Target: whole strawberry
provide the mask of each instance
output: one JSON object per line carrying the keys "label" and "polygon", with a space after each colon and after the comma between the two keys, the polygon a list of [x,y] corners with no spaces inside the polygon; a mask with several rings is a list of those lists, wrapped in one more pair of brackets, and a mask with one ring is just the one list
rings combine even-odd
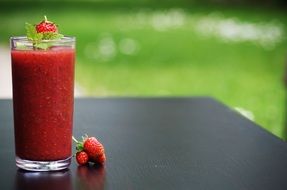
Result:
{"label": "whole strawberry", "polygon": [[96,161],[99,156],[104,154],[104,148],[102,144],[94,137],[90,137],[86,139],[85,139],[83,144],[83,148],[85,152],[89,155],[90,159]]}
{"label": "whole strawberry", "polygon": [[103,165],[105,163],[106,159],[106,158],[105,154],[103,154],[101,155],[96,158],[95,164],[96,163]]}
{"label": "whole strawberry", "polygon": [[[95,137],[88,137],[87,134],[84,138],[83,136],[83,141],[79,141],[77,140],[73,137],[73,139],[76,143],[77,145],[76,146],[77,154],[81,152],[82,152],[86,153],[88,157],[88,161],[91,162],[98,164],[104,164],[106,160],[104,147],[103,146]],[[79,162],[78,163],[81,165]]]}
{"label": "whole strawberry", "polygon": [[43,21],[36,25],[36,29],[37,33],[45,33],[49,32],[56,33],[58,32],[57,25],[54,23],[50,21],[49,22],[46,16],[44,16],[45,19]]}
{"label": "whole strawberry", "polygon": [[87,153],[83,151],[79,151],[81,152],[77,152],[76,155],[76,159],[78,164],[80,165],[84,165],[88,163],[89,159],[89,157]]}

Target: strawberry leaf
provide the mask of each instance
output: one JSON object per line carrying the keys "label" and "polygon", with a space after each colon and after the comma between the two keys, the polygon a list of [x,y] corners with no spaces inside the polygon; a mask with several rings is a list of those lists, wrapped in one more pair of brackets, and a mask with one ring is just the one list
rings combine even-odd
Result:
{"label": "strawberry leaf", "polygon": [[77,143],[76,146],[76,150],[78,151],[82,151],[84,149],[83,144],[84,143]]}
{"label": "strawberry leaf", "polygon": [[72,140],[76,143],[76,150],[79,152],[83,150],[84,149],[83,144],[83,142],[82,141],[78,141],[74,136],[72,136]]}

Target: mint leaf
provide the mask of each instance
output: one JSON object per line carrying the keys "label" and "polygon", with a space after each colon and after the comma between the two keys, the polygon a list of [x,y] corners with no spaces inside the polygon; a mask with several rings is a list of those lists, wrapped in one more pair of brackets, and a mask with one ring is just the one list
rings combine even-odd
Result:
{"label": "mint leaf", "polygon": [[35,31],[37,33],[35,28],[32,24],[28,23],[25,23],[26,34],[28,39],[31,40],[33,40],[33,38],[35,34]]}
{"label": "mint leaf", "polygon": [[41,43],[38,43],[33,46],[39,49],[47,50],[48,48],[52,46],[52,43],[45,42]]}
{"label": "mint leaf", "polygon": [[22,43],[20,42],[16,42],[16,49],[19,50],[29,50],[29,47],[28,47]]}
{"label": "mint leaf", "polygon": [[54,40],[59,39],[65,36],[63,35],[58,33],[50,32],[47,32],[43,33],[43,38],[41,39],[46,40]]}
{"label": "mint leaf", "polygon": [[27,34],[27,37],[28,39],[33,41],[33,43],[37,43],[37,42],[42,40],[43,36],[43,34],[41,33],[37,33],[36,28],[35,30],[35,26],[31,25],[33,24],[27,23],[26,22],[25,26]]}

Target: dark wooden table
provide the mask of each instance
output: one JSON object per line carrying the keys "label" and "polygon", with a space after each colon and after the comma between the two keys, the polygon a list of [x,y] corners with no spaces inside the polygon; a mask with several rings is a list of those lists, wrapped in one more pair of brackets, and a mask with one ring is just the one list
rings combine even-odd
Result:
{"label": "dark wooden table", "polygon": [[75,109],[74,136],[79,137],[85,133],[96,136],[105,146],[107,158],[106,168],[84,167],[78,167],[74,160],[69,170],[57,172],[25,172],[16,168],[14,158],[14,144],[12,106],[12,100],[0,100],[0,190],[16,189],[20,190],[31,189],[35,190],[54,189],[137,189],[180,189],[215,190],[287,190],[287,144],[217,101],[210,98],[116,98],[76,99]]}

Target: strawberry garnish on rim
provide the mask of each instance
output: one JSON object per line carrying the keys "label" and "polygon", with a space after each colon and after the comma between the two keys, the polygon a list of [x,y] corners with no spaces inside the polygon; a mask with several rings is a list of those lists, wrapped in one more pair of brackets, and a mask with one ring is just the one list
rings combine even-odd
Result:
{"label": "strawberry garnish on rim", "polygon": [[43,20],[39,23],[34,25],[29,23],[26,23],[26,27],[25,25],[27,38],[30,41],[32,41],[33,47],[33,49],[38,50],[47,50],[54,45],[50,42],[52,41],[59,40],[65,36],[59,33],[58,34],[58,29],[57,25],[53,22],[48,20],[46,16],[44,16],[44,20]]}
{"label": "strawberry garnish on rim", "polygon": [[42,33],[51,32],[56,33],[58,32],[57,25],[54,23],[50,21],[49,22],[46,16],[44,16],[44,20],[38,24],[36,25],[36,29],[37,33]]}

